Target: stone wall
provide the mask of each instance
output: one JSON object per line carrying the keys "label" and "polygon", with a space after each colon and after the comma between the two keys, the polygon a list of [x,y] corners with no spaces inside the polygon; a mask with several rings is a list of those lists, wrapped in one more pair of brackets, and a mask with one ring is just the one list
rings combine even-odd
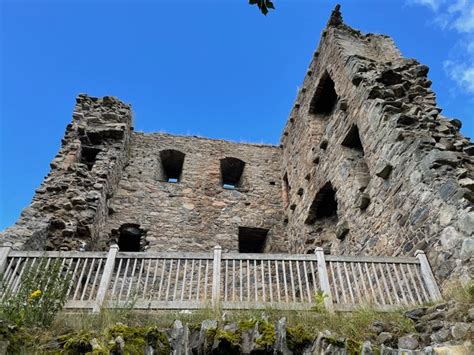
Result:
{"label": "stone wall", "polygon": [[[217,243],[225,250],[238,251],[238,237],[239,227],[260,228],[268,230],[266,251],[279,251],[286,250],[282,213],[280,165],[280,148],[271,146],[233,143],[220,140],[215,140],[193,137],[183,137],[164,134],[153,134],[133,133],[129,163],[124,171],[118,188],[110,202],[109,216],[102,240],[114,243],[114,239],[106,236],[116,236],[122,224],[137,224],[145,233],[146,249],[157,251],[179,250],[186,251],[211,250]],[[221,160],[227,157],[237,158],[246,163],[240,181],[235,189],[224,189],[221,175]],[[177,183],[166,181],[160,151],[175,150],[185,154],[181,174]]]}
{"label": "stone wall", "polygon": [[38,250],[71,250],[96,249],[99,232],[104,226],[107,216],[107,201],[114,192],[122,173],[123,168],[128,159],[132,118],[129,106],[112,97],[94,98],[82,94],[77,97],[71,124],[67,126],[59,153],[51,163],[51,170],[35,193],[32,203],[22,213],[16,224],[0,233],[1,243],[10,242],[14,248]]}
{"label": "stone wall", "polygon": [[427,77],[428,68],[415,60],[403,58],[391,39],[383,35],[363,34],[344,25],[337,8],[323,33],[319,47],[311,63],[283,134],[281,142],[283,149],[283,175],[287,177],[289,199],[285,211],[288,221],[288,237],[291,253],[311,252],[318,245],[333,254],[412,255],[418,248],[426,252],[439,280],[446,280],[453,272],[467,279],[473,274],[473,232],[474,228],[473,195],[474,182],[472,178],[474,145],[459,132],[461,121],[449,119],[441,115]]}

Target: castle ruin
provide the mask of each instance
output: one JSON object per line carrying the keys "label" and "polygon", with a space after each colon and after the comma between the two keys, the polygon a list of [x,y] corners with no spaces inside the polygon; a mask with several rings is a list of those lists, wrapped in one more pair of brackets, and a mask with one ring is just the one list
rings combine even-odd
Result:
{"label": "castle ruin", "polygon": [[403,58],[390,37],[384,35],[364,34],[344,24],[338,6],[331,16],[307,71],[278,146],[235,143],[221,140],[153,133],[134,132],[131,107],[113,97],[96,98],[81,94],[77,97],[72,120],[66,128],[60,151],[51,163],[51,170],[35,193],[32,203],[24,210],[16,224],[0,233],[0,241],[22,250],[104,250],[117,242],[123,251],[194,251],[209,250],[218,243],[224,250],[257,253],[312,253],[316,247],[323,247],[326,253],[341,255],[411,255],[418,249],[425,251],[439,282],[455,278],[467,281],[474,273],[473,261],[474,247],[474,144],[460,133],[461,121],[442,116],[427,76],[428,68],[415,60]]}

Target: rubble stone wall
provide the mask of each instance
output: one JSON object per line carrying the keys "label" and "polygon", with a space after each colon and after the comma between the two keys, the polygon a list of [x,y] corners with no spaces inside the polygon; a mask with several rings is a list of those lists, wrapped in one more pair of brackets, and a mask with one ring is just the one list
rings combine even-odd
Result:
{"label": "rubble stone wall", "polygon": [[[291,253],[311,252],[318,245],[333,254],[412,255],[418,248],[426,252],[439,280],[445,280],[453,273],[466,279],[474,273],[472,268],[474,219],[473,203],[473,165],[474,145],[459,132],[460,121],[449,119],[441,115],[427,77],[428,68],[415,60],[402,57],[390,38],[381,35],[363,34],[344,25],[337,9],[323,33],[319,47],[310,65],[282,137],[283,155],[282,174],[288,176],[289,198],[285,211],[288,221],[288,236]],[[332,97],[327,75],[332,79],[337,97],[333,109],[328,112],[317,108],[328,101],[318,102],[317,97]],[[335,195],[337,213],[325,213],[331,206],[327,186]],[[358,148],[356,143],[357,129],[360,142]]]}
{"label": "rubble stone wall", "polygon": [[0,233],[1,243],[10,242],[14,248],[37,250],[93,250],[97,248],[99,232],[104,226],[108,215],[107,200],[113,195],[129,155],[132,118],[131,110],[129,106],[112,97],[94,98],[82,94],[77,97],[71,124],[67,126],[59,153],[51,163],[51,170],[35,193],[32,203],[22,213],[16,224]]}
{"label": "rubble stone wall", "polygon": [[[282,211],[280,165],[281,150],[277,147],[271,146],[233,143],[221,140],[215,140],[193,137],[183,137],[164,134],[146,134],[133,132],[132,138],[130,162],[125,169],[117,190],[110,202],[109,217],[106,227],[103,231],[104,235],[117,235],[116,231],[125,223],[138,224],[146,233],[147,249],[158,251],[186,251],[209,250],[219,243],[224,250],[238,251],[238,227],[262,228],[269,230],[267,237],[267,251],[286,251]],[[164,182],[160,152],[169,149],[180,151],[185,154],[181,177],[178,183]],[[234,189],[223,189],[221,178],[220,160],[227,157],[237,158],[245,162],[240,184]],[[105,237],[101,240],[111,240]]]}

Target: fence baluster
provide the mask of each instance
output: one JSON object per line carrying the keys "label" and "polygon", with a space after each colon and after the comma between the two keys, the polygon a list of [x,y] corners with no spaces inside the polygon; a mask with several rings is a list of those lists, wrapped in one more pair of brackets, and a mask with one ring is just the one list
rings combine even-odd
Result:
{"label": "fence baluster", "polygon": [[[78,281],[76,285],[76,289],[72,299],[75,300],[78,292],[80,288],[79,286],[82,280],[84,272],[86,268],[88,263],[88,259],[84,259],[84,263],[83,263],[80,275],[78,279]],[[50,259],[49,258],[47,264],[46,268],[47,270],[49,263]]]}
{"label": "fence baluster", "polygon": [[92,259],[91,265],[89,267],[89,271],[87,274],[86,280],[83,286],[83,292],[82,292],[80,300],[82,301],[84,298],[86,292],[88,288],[89,283],[91,274],[94,267],[95,261],[95,259]]}
{"label": "fence baluster", "polygon": [[200,296],[200,292],[201,276],[202,261],[200,258],[198,266],[197,286],[196,297],[196,301],[198,301]]}
{"label": "fence baluster", "polygon": [[383,305],[387,304],[386,303],[383,294],[380,284],[378,275],[374,265],[376,263],[371,263],[371,265],[374,276],[376,282],[377,288],[379,292],[379,295]]}
{"label": "fence baluster", "polygon": [[390,304],[392,304],[394,303],[392,299],[391,293],[388,286],[384,273],[384,271],[381,265],[379,262],[378,267],[381,274],[382,281],[384,285],[385,288],[384,288],[388,297]]}
{"label": "fence baluster", "polygon": [[377,297],[373,286],[372,279],[371,275],[366,262],[365,261],[364,266],[369,283],[370,289],[373,296],[373,300],[375,304],[379,303],[377,299]]}
{"label": "fence baluster", "polygon": [[[163,285],[165,276],[164,276],[166,265],[167,259],[163,259],[161,270],[159,286],[158,290],[158,294],[157,301],[160,301],[161,299],[161,294],[163,289]],[[159,260],[157,260],[155,267],[155,272],[153,282],[153,286],[155,283],[155,278],[157,273],[158,263],[159,265]],[[171,265],[171,261],[170,259],[170,263]],[[166,299],[165,299],[166,301],[168,300]]]}
{"label": "fence baluster", "polygon": [[141,259],[140,262],[140,268],[138,277],[136,285],[137,290],[136,291],[136,295],[137,299],[140,292],[141,289],[142,293],[144,288],[141,287],[141,280],[145,263],[147,259]]}
{"label": "fence baluster", "polygon": [[240,302],[243,302],[243,290],[244,286],[243,271],[243,263],[241,259],[240,262],[240,295]]}
{"label": "fence baluster", "polygon": [[204,294],[204,301],[208,300],[207,299],[208,289],[208,276],[209,260],[206,260],[205,277]]}
{"label": "fence baluster", "polygon": [[224,300],[227,301],[228,299],[228,285],[227,287],[228,281],[228,260],[225,260],[225,265],[224,282]]}
{"label": "fence baluster", "polygon": [[235,259],[233,259],[232,262],[232,301],[235,301],[235,286],[236,288],[235,279],[235,275],[236,271],[235,264]]}
{"label": "fence baluster", "polygon": [[396,265],[398,264],[393,264],[393,267],[398,284],[399,288],[401,292],[401,295],[406,306],[407,305],[409,304],[409,303],[406,297],[401,280],[399,276],[398,271]]}
{"label": "fence baluster", "polygon": [[269,288],[270,302],[273,303],[273,286],[271,274],[272,274],[271,263],[271,261],[269,260],[267,260],[268,271],[269,281]]}
{"label": "fence baluster", "polygon": [[247,302],[250,302],[250,262],[247,258]]}
{"label": "fence baluster", "polygon": [[192,299],[193,284],[194,274],[195,263],[195,259],[192,259],[191,264],[191,272],[189,288],[188,300],[191,301]]}
{"label": "fence baluster", "polygon": [[296,302],[296,293],[294,279],[293,271],[292,262],[291,260],[288,261],[290,273],[291,287],[293,299],[293,302]]}
{"label": "fence baluster", "polygon": [[114,282],[114,284],[112,290],[112,295],[111,293],[112,299],[115,295],[115,292],[118,281],[120,277],[121,268],[122,268],[123,259],[120,259],[119,262],[119,264],[117,268],[116,276]]}
{"label": "fence baluster", "polygon": [[348,270],[346,264],[348,263],[344,262],[343,265],[344,271],[346,278],[349,291],[350,296],[351,298],[352,304],[355,304],[355,301],[352,289],[352,285],[350,281],[350,278]]}
{"label": "fence baluster", "polygon": [[171,282],[172,273],[172,269],[174,264],[174,259],[170,259],[170,268],[168,272],[167,288],[166,291],[165,301],[169,301],[169,294]]}
{"label": "fence baluster", "polygon": [[413,286],[414,292],[420,304],[424,303],[423,302],[417,287],[416,281],[413,276],[410,265],[406,265],[406,267],[408,271],[409,277],[409,282],[410,280]]}
{"label": "fence baluster", "polygon": [[98,278],[99,275],[101,270],[102,264],[102,258],[99,259],[99,264],[97,270],[96,270],[93,282],[91,289],[91,293],[90,291],[89,296],[88,300],[91,300],[94,293],[94,292]]}
{"label": "fence baluster", "polygon": [[[145,299],[148,285],[149,275],[150,277],[151,264],[152,260],[150,259],[145,259],[148,261],[147,265],[148,265],[146,274],[145,279],[145,281],[143,290],[142,295],[143,299]],[[150,293],[154,290],[152,289]]]}
{"label": "fence baluster", "polygon": [[282,266],[283,276],[283,280],[285,295],[285,300],[287,304],[289,301],[288,297],[287,282],[286,275],[285,264],[285,260],[282,260]]}
{"label": "fence baluster", "polygon": [[416,303],[413,296],[410,285],[409,284],[405,275],[405,271],[403,269],[403,264],[399,264],[400,271],[402,279],[405,285],[412,304],[416,304]]}
{"label": "fence baluster", "polygon": [[279,271],[278,262],[279,261],[275,260],[275,274],[277,286],[278,298],[278,302],[281,302],[281,293],[280,288],[279,275]]}
{"label": "fence baluster", "polygon": [[297,270],[298,283],[299,289],[300,298],[302,303],[304,303],[304,292],[302,284],[301,273],[300,268],[301,266],[300,261],[295,261],[295,265]]}
{"label": "fence baluster", "polygon": [[357,297],[358,302],[361,303],[362,299],[360,291],[358,281],[358,277],[357,279],[356,274],[353,262],[349,262],[350,266],[356,291]]}
{"label": "fence baluster", "polygon": [[387,274],[392,288],[392,292],[389,293],[394,294],[396,302],[396,304],[400,304],[400,300],[398,294],[397,288],[393,280],[393,279],[390,267],[386,262],[385,265],[385,266],[388,271]]}
{"label": "fence baluster", "polygon": [[187,272],[187,267],[188,259],[185,259],[184,270],[183,269],[182,287],[180,301],[182,302],[184,298],[185,289],[186,285]]}

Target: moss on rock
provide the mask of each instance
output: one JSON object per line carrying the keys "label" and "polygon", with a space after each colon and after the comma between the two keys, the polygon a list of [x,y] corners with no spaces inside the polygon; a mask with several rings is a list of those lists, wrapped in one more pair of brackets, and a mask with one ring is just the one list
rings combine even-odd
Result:
{"label": "moss on rock", "polygon": [[293,327],[287,327],[287,344],[289,349],[292,350],[297,351],[301,350],[312,343],[315,337],[305,327],[300,324]]}
{"label": "moss on rock", "polygon": [[153,347],[157,354],[162,355],[166,355],[171,352],[171,348],[169,340],[167,334],[156,327],[151,327],[153,328],[149,328],[146,334],[146,338],[147,344]]}
{"label": "moss on rock", "polygon": [[261,335],[257,340],[256,338],[256,343],[260,348],[264,348],[265,349],[273,346],[276,340],[276,335],[275,326],[267,321],[263,320],[260,320],[258,326],[258,330]]}

